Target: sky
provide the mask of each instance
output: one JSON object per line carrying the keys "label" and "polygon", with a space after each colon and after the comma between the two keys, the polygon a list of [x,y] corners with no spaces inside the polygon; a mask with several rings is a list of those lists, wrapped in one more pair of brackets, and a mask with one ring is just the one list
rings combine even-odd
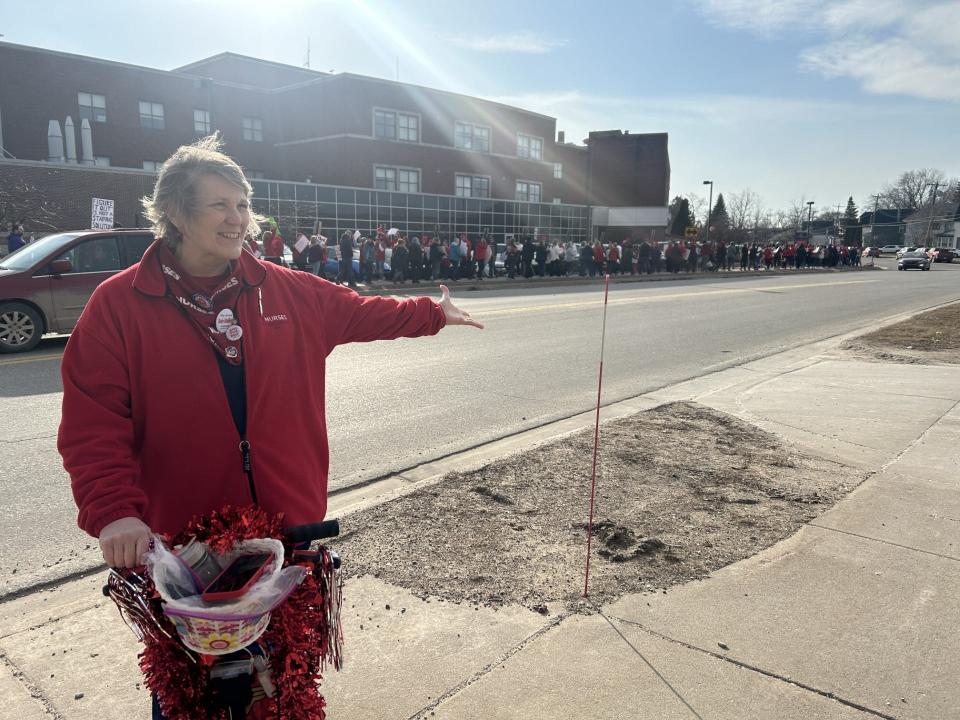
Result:
{"label": "sky", "polygon": [[581,142],[591,130],[669,133],[671,195],[708,195],[702,180],[714,180],[714,193],[756,192],[769,210],[814,201],[818,209],[843,205],[851,195],[862,211],[872,205],[871,195],[909,169],[938,168],[951,177],[960,177],[960,51],[960,0],[579,0],[487,0],[482,3],[426,0],[213,0],[140,3],[106,0],[94,3],[0,0],[0,35],[7,41],[168,70],[227,50],[301,67],[309,59],[312,69],[377,76],[402,81],[496,100],[555,117],[569,141]]}

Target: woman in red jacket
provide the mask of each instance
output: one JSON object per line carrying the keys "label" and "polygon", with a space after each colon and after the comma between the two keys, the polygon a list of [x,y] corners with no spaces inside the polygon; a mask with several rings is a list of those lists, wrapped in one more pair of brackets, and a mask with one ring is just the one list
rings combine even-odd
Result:
{"label": "woman in red jacket", "polygon": [[328,450],[324,404],[325,358],[338,344],[434,334],[447,325],[483,326],[453,305],[443,285],[441,299],[364,297],[307,273],[298,273],[256,259],[241,247],[246,234],[258,232],[250,207],[251,188],[238,165],[220,151],[219,137],[212,136],[180,149],[163,165],[152,196],[144,205],[158,238],[137,264],[100,285],[89,301],[66,348],[62,363],[64,393],[58,447],[70,476],[81,528],[99,540],[105,562],[117,568],[139,565],[152,533],[179,533],[192,516],[253,502],[273,514],[282,512],[287,526],[317,521],[326,515]]}

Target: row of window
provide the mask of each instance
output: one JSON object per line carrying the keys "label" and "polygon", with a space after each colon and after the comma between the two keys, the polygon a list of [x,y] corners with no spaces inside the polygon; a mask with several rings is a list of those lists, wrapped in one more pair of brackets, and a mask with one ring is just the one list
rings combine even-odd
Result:
{"label": "row of window", "polygon": [[[78,92],[79,119],[87,119],[91,122],[106,122],[107,118],[105,96],[92,93]],[[161,130],[165,128],[165,111],[163,103],[139,100],[139,121],[141,127]],[[243,117],[241,121],[243,139],[254,142],[263,142],[263,126],[261,118]],[[194,109],[194,132],[206,135],[212,131],[211,116],[208,110]]]}
{"label": "row of window", "polygon": [[[408,193],[420,193],[420,169],[410,168],[383,166],[374,166],[374,188],[380,190]],[[491,178],[487,176],[459,174],[455,174],[455,193],[456,197],[489,198],[491,190]],[[520,201],[538,203],[542,202],[542,183],[517,179],[515,187],[515,199]],[[560,198],[554,198],[553,203],[561,203]]]}
{"label": "row of window", "polygon": [[[373,117],[374,137],[380,139],[416,143],[420,143],[420,115],[392,110],[375,109]],[[484,153],[491,153],[491,127],[456,121],[454,131],[454,143],[456,148]],[[538,160],[543,160],[543,139],[522,133],[517,133],[516,157]],[[558,179],[562,178],[562,165],[554,162],[554,177]]]}
{"label": "row of window", "polygon": [[[416,143],[420,143],[420,115],[376,108],[374,112],[374,136],[379,139]],[[491,152],[491,131],[489,127],[458,121],[455,125],[455,148],[486,153]],[[78,92],[79,117],[94,122],[107,122],[105,96],[84,92]],[[161,130],[165,128],[165,109],[162,103],[140,100],[139,105],[140,127]],[[518,132],[516,152],[517,157],[535,160],[543,160],[543,139]],[[254,142],[263,142],[263,126],[261,118],[245,117],[241,119],[242,139]],[[208,135],[212,129],[210,111],[194,109],[194,132]],[[562,179],[562,163],[553,163],[553,175],[555,179]]]}
{"label": "row of window", "polygon": [[584,239],[588,225],[586,207],[557,204],[540,204],[488,199],[484,200],[420,194],[408,194],[370,190],[359,190],[293,183],[258,182],[254,183],[254,205],[257,211],[274,218],[285,228],[314,228],[319,220],[324,235],[337,238],[344,230],[370,232],[377,226],[394,227],[412,234],[427,232],[440,232],[447,236],[466,231],[471,237],[489,231],[497,242],[504,242],[509,235],[532,234],[537,227],[552,238]]}

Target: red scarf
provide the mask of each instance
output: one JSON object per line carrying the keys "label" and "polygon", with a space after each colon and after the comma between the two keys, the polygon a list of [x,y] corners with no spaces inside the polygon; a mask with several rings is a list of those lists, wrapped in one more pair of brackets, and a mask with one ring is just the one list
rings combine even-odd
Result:
{"label": "red scarf", "polygon": [[180,307],[198,330],[230,364],[239,365],[242,361],[242,339],[236,335],[242,335],[242,330],[231,330],[232,325],[240,329],[237,308],[239,296],[246,286],[238,263],[231,263],[229,273],[219,278],[200,278],[187,274],[180,262],[165,244],[160,245],[158,256],[167,290],[167,296]]}

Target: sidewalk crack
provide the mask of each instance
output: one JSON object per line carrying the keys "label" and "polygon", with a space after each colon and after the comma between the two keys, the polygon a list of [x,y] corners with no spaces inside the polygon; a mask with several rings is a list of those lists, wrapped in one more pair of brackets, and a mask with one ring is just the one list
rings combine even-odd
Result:
{"label": "sidewalk crack", "polygon": [[27,675],[9,656],[6,651],[0,648],[0,666],[8,670],[14,679],[25,687],[31,697],[41,705],[45,713],[51,716],[56,720],[66,720],[64,715],[57,710],[50,699],[46,697],[40,687],[34,682]]}
{"label": "sidewalk crack", "polygon": [[[637,628],[648,634],[658,638],[681,646],[687,649],[707,655],[719,660],[811,692],[846,706],[885,720],[901,720],[896,716],[890,715],[837,695],[831,691],[823,690],[794,679],[733,658],[668,636],[649,628],[638,622],[614,616],[609,616],[617,621]],[[601,613],[609,622],[610,618]]]}
{"label": "sidewalk crack", "polygon": [[621,631],[602,610],[597,609],[598,613],[633,651],[654,673],[662,682],[683,704],[690,712],[695,717],[699,720],[704,720],[701,716],[659,671],[626,637]]}
{"label": "sidewalk crack", "polygon": [[886,540],[828,526],[820,525],[814,522],[808,522],[807,526],[856,537],[870,541],[916,552],[930,555],[936,557],[956,562],[960,562],[960,558],[893,542]]}
{"label": "sidewalk crack", "polygon": [[428,716],[442,703],[451,698],[470,685],[476,682],[519,652],[540,637],[558,626],[561,622],[574,613],[568,611],[562,613],[553,619],[546,625],[538,630],[504,653],[499,657],[438,697],[432,702],[409,716],[407,720],[420,720]]}

